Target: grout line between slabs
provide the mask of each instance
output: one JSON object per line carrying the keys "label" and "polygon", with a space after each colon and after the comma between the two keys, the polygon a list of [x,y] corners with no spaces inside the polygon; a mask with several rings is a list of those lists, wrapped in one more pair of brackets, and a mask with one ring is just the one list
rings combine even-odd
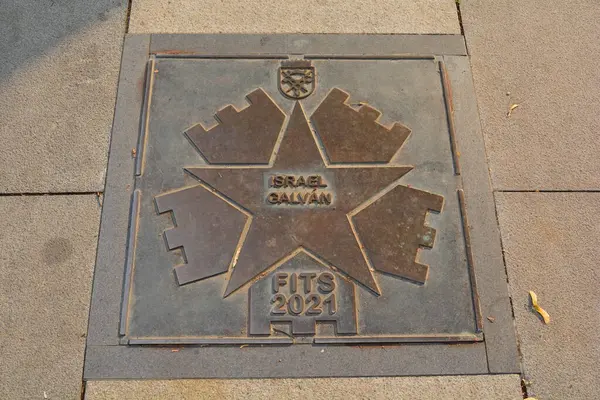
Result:
{"label": "grout line between slabs", "polygon": [[508,297],[512,319],[513,327],[515,334],[517,352],[519,360],[520,374],[521,380],[524,375],[524,370],[523,355],[521,347],[521,340],[515,317],[515,308],[513,303],[512,292],[508,270],[505,251],[505,245],[500,222],[500,218],[498,210],[498,202],[496,198],[496,192],[492,192],[494,210],[496,221],[496,225],[498,228],[498,235],[500,242],[502,261],[504,265],[504,270],[506,278],[506,282],[508,293]]}
{"label": "grout line between slabs", "polygon": [[87,385],[86,381],[82,379],[81,392],[80,396],[80,400],[85,400],[86,387]]}
{"label": "grout line between slabs", "polygon": [[600,193],[600,189],[497,189],[493,191],[496,193]]}
{"label": "grout line between slabs", "polygon": [[460,6],[460,0],[455,0],[455,3],[457,12],[457,16],[460,28],[460,33],[463,37],[464,35],[464,28],[463,24],[461,11]]}
{"label": "grout line between slabs", "polygon": [[129,33],[129,29],[131,13],[132,5],[133,0],[128,0],[127,11],[126,11],[125,30],[125,34]]}
{"label": "grout line between slabs", "polygon": [[14,197],[23,196],[21,197],[28,196],[59,196],[78,195],[82,196],[89,195],[94,195],[98,196],[99,194],[103,194],[103,189],[100,191],[92,191],[70,192],[27,192],[5,193],[0,193],[0,197]]}

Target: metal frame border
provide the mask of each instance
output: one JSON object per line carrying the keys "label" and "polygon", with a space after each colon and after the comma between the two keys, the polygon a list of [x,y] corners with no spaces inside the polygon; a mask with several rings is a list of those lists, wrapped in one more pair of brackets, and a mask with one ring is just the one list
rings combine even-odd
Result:
{"label": "metal frame border", "polygon": [[[519,373],[519,368],[514,328],[495,212],[469,64],[463,37],[459,35],[199,35],[160,34],[156,35],[128,35],[125,40],[112,136],[87,340],[84,379],[131,378],[270,377],[442,375],[500,373]],[[448,117],[454,128],[450,133],[457,165],[460,157],[460,177],[463,181],[460,198],[472,286],[478,277],[479,299],[474,298],[478,329],[483,328],[485,342],[464,343],[475,337],[454,337],[451,343],[414,343],[416,338],[405,338],[407,343],[382,346],[383,343],[398,342],[398,337],[374,338],[373,344],[355,345],[336,345],[334,338],[320,338],[309,346],[288,346],[292,341],[285,338],[278,344],[264,347],[261,341],[245,346],[204,346],[215,342],[209,340],[183,339],[178,343],[169,340],[147,348],[148,340],[131,338],[125,342],[136,346],[123,346],[122,297],[129,267],[128,231],[134,230],[135,220],[130,208],[136,173],[143,167],[143,145],[147,104],[146,97],[151,86],[145,82],[153,57],[203,58],[283,58],[301,54],[314,59],[438,59]],[[494,317],[494,324],[481,320],[481,314]],[[172,352],[170,347],[185,345],[180,351]],[[131,148],[138,148],[135,159],[131,155]],[[479,234],[471,237],[471,228]],[[325,347],[319,343],[333,343]],[[235,339],[231,344],[241,344]]]}

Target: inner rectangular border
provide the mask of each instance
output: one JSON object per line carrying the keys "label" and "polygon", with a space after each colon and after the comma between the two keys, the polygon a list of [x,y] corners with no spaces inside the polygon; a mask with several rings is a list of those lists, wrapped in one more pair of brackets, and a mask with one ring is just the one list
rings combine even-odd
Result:
{"label": "inner rectangular border", "polygon": [[[463,343],[483,341],[481,313],[470,245],[470,230],[464,203],[464,195],[462,187],[456,191],[459,201],[464,242],[475,317],[475,332],[460,334],[438,334],[422,335],[416,334],[343,337],[330,337],[322,336],[309,338],[305,337],[290,338],[272,337],[203,337],[199,336],[171,337],[143,337],[129,336],[127,327],[130,304],[130,293],[135,271],[135,246],[137,234],[139,204],[141,193],[136,189],[131,198],[126,267],[125,271],[123,297],[121,303],[121,317],[119,326],[120,344],[127,345],[245,345],[258,344],[262,345],[299,344],[357,344],[361,345],[372,343],[386,344],[397,343]],[[256,59],[290,59],[284,55],[273,55],[269,56],[253,55],[225,56],[196,54],[189,52],[180,53],[169,51],[150,55],[146,69],[139,135],[135,164],[135,175],[140,177],[144,163],[149,109],[153,92],[155,59],[173,59],[177,60],[194,59],[229,59],[233,60]],[[460,171],[456,146],[454,122],[450,85],[446,68],[442,57],[431,55],[407,54],[385,55],[304,55],[304,59],[327,60],[331,59],[340,60],[436,60],[440,75],[440,83],[443,93],[448,121],[450,144],[456,176],[460,175]]]}

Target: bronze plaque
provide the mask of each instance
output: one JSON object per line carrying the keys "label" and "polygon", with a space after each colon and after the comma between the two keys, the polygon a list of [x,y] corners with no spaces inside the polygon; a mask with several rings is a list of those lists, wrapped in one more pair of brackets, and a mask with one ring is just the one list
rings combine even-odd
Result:
{"label": "bronze plaque", "polygon": [[440,64],[433,59],[337,61],[333,60],[212,60],[161,58],[151,60],[144,129],[138,148],[136,195],[132,206],[135,222],[129,289],[122,321],[124,339],[131,344],[200,343],[205,344],[407,342],[481,341],[480,322],[458,194],[457,173]]}
{"label": "bronze plaque", "polygon": [[84,379],[136,378],[368,376],[519,373],[511,310],[493,201],[464,41],[460,35],[131,35],[126,38],[110,152],[87,341]]}

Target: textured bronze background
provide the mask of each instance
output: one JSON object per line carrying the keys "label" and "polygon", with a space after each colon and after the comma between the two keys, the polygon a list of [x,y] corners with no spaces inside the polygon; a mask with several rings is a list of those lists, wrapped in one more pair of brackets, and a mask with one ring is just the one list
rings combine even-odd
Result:
{"label": "textured bronze background", "polygon": [[[320,208],[280,206],[266,206],[263,183],[265,171],[260,169],[237,169],[187,168],[189,172],[250,213],[252,220],[236,264],[231,273],[225,295],[229,294],[300,247],[338,269],[375,292],[379,292],[377,286],[360,250],[347,215],[358,206],[408,172],[412,167],[397,166],[386,168],[337,168],[332,170],[334,190],[333,208]],[[311,175],[325,174],[327,170],[316,145],[300,103],[296,103],[272,169],[276,173],[293,173],[305,171]]]}
{"label": "textured bronze background", "polygon": [[416,262],[415,258],[420,247],[432,248],[435,241],[436,230],[424,225],[427,211],[442,212],[443,197],[403,186],[396,186],[392,191],[376,201],[355,217],[358,232],[367,250],[367,254],[372,261],[375,269],[384,272],[421,283],[425,283],[428,275],[428,266]]}
{"label": "textured bronze background", "polygon": [[[123,330],[128,341],[141,344],[188,343],[206,344],[308,342],[332,343],[481,340],[477,330],[459,208],[453,178],[453,160],[447,133],[447,120],[437,66],[432,60],[391,61],[362,61],[356,65],[347,61],[211,60],[174,58],[156,60],[149,108],[143,173],[138,177],[139,207],[134,260],[131,270],[131,292]],[[299,69],[311,78],[299,81],[295,92],[285,71]],[[397,102],[399,94],[413,100]],[[356,78],[364,73],[372,82]],[[388,89],[397,86],[403,91]]]}
{"label": "textured bronze background", "polygon": [[353,109],[347,102],[349,98],[349,94],[337,88],[333,88],[312,116],[312,120],[315,125],[316,131],[322,141],[329,159],[334,163],[367,162],[387,163],[400,148],[411,132],[409,128],[397,122],[389,129],[376,122],[382,113],[367,104],[360,104],[357,110]]}
{"label": "textured bronze background", "polygon": [[[179,285],[227,272],[243,227],[244,216],[236,211],[231,206],[217,198],[203,187],[199,185],[193,187],[180,190],[156,198],[157,207],[159,212],[173,211],[176,216],[176,228],[165,231],[165,235],[169,249],[184,248],[186,263],[175,267],[175,271]],[[222,229],[229,226],[231,229]],[[220,245],[215,247],[214,242]]]}
{"label": "textured bronze background", "polygon": [[262,89],[258,89],[247,95],[249,106],[238,112],[233,106],[229,105],[219,111],[214,115],[219,124],[207,130],[200,124],[196,124],[185,133],[203,156],[210,163],[266,164],[269,160],[273,146],[281,129],[284,119],[284,114]]}

